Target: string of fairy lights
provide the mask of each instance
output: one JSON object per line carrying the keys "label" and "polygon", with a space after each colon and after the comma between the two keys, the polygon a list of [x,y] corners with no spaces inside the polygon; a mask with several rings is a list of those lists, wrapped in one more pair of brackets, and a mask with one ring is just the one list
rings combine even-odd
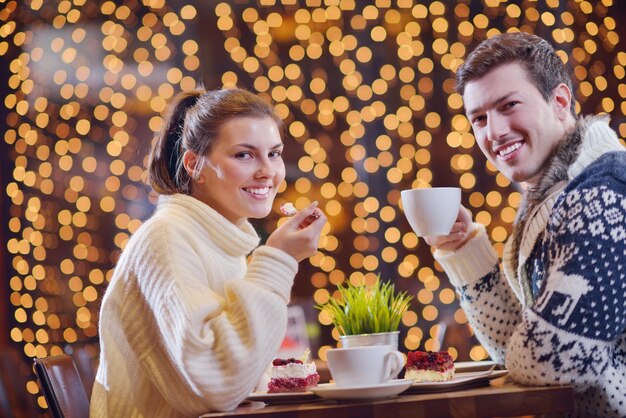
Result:
{"label": "string of fairy lights", "polygon": [[[455,92],[453,76],[472,43],[508,29],[547,32],[555,44],[572,47],[571,55],[559,50],[563,60],[571,59],[580,85],[577,93],[579,108],[593,95],[605,93],[610,77],[613,85],[624,77],[624,54],[616,54],[612,75],[601,60],[593,57],[600,51],[597,40],[602,39],[602,52],[613,52],[619,41],[615,19],[608,15],[609,1],[593,7],[587,2],[572,2],[566,7],[552,0],[540,12],[535,1],[501,6],[499,1],[483,3],[482,13],[472,12],[467,2],[458,2],[452,7],[443,2],[381,1],[358,5],[353,1],[306,1],[306,8],[294,2],[252,2],[216,4],[217,25],[224,38],[224,50],[237,68],[222,75],[224,86],[249,85],[275,103],[293,138],[304,146],[296,165],[303,174],[283,195],[284,200],[296,200],[296,206],[302,207],[317,198],[330,218],[319,253],[310,260],[319,270],[310,276],[316,304],[337,296],[333,286],[345,281],[373,283],[382,269],[393,278],[417,279],[423,283],[416,288],[413,280],[398,285],[416,294],[419,304],[402,319],[408,330],[403,346],[407,349],[439,350],[441,326],[445,319],[446,305],[456,305],[454,291],[440,277],[441,270],[433,262],[427,248],[420,247],[415,234],[405,227],[399,205],[399,190],[412,187],[428,187],[444,178],[463,189],[478,221],[486,225],[499,254],[510,231],[521,196],[508,180],[482,159],[463,113],[461,97]],[[604,97],[593,111],[614,112],[615,104],[611,97]],[[472,359],[483,359],[487,353],[477,344],[469,352]],[[457,305],[452,315],[457,324],[467,321]],[[577,38],[571,26],[577,24],[584,28]],[[330,320],[322,311],[319,322],[329,326]],[[591,64],[594,75],[584,70]],[[457,357],[456,347],[447,347]],[[623,136],[626,125],[618,125]]]}
{"label": "string of fairy lights", "polygon": [[[335,285],[347,281],[371,284],[380,275],[417,297],[403,319],[403,349],[439,349],[442,324],[466,324],[450,285],[428,249],[408,227],[399,203],[401,189],[445,185],[462,187],[464,202],[487,228],[498,253],[510,233],[521,191],[481,158],[462,108],[462,99],[454,90],[454,73],[476,42],[501,32],[519,30],[540,34],[550,40],[573,69],[578,111],[608,113],[621,138],[626,136],[626,55],[617,26],[619,7],[616,1],[557,0],[504,2],[495,0],[445,2],[409,0],[247,0],[185,4],[155,0],[98,1],[94,0],[0,0],[0,56],[9,57],[3,105],[7,116],[2,140],[10,147],[11,178],[2,185],[9,200],[8,236],[10,339],[30,357],[59,354],[66,344],[89,343],[97,353],[97,312],[115,261],[129,238],[153,210],[154,197],[144,184],[147,154],[153,134],[159,129],[166,104],[178,91],[194,88],[210,65],[208,88],[243,86],[273,102],[290,136],[285,153],[290,172],[275,205],[292,200],[298,209],[317,199],[329,218],[317,253],[304,268],[313,303],[322,303],[334,296]],[[475,342],[465,353],[446,346],[454,357],[486,358],[485,350]],[[212,64],[203,61],[203,36],[209,36]],[[26,387],[45,406],[34,378]],[[325,341],[317,354],[321,357],[334,342]],[[269,231],[276,226],[276,216],[264,224]],[[331,320],[320,312],[319,322],[327,326]]]}
{"label": "string of fairy lights", "polygon": [[[10,331],[10,339],[22,345],[24,353],[30,357],[59,354],[67,343],[90,342],[96,352],[98,309],[115,260],[131,235],[152,211],[144,182],[145,178],[144,160],[153,132],[158,130],[166,103],[177,91],[194,88],[200,64],[197,54],[199,47],[186,26],[197,17],[197,11],[192,5],[173,10],[162,1],[95,2],[86,0],[45,2],[34,0],[19,5],[14,1],[3,1],[0,51],[6,52],[9,46],[21,50],[9,64],[11,72],[4,104],[9,111],[3,140],[14,148],[7,159],[13,163],[12,176],[5,189],[11,203],[9,225],[11,236],[6,244],[14,274],[9,280],[13,325]],[[34,378],[26,387],[32,394],[39,394]],[[38,396],[39,406],[45,406],[44,397]]]}

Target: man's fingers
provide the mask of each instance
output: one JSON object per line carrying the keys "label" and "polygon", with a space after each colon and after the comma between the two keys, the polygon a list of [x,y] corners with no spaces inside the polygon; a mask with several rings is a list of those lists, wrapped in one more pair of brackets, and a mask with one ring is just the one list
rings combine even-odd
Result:
{"label": "man's fingers", "polygon": [[466,227],[466,224],[463,222],[456,222],[453,226],[450,232],[450,235],[453,235],[452,234],[465,231]]}
{"label": "man's fingers", "polygon": [[458,231],[445,236],[429,236],[424,238],[427,244],[436,249],[446,246],[446,245],[457,241],[464,236],[464,231]]}

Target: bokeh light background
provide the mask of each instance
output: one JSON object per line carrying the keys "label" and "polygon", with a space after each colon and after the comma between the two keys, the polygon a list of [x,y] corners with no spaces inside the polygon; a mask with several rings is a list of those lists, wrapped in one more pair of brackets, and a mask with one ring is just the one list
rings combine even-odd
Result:
{"label": "bokeh light background", "polygon": [[[477,42],[498,33],[518,30],[535,33],[551,41],[573,69],[578,112],[609,114],[620,137],[626,136],[626,57],[623,26],[625,9],[621,1],[543,1],[291,0],[257,0],[177,2],[160,0],[97,1],[93,0],[0,0],[0,27],[2,151],[3,275],[0,288],[3,341],[20,348],[26,358],[57,354],[69,345],[88,346],[96,357],[98,308],[115,263],[130,236],[152,212],[155,197],[145,184],[146,156],[167,102],[178,92],[202,84],[209,89],[238,86],[254,91],[273,102],[289,133],[285,154],[289,176],[275,205],[292,200],[299,209],[316,199],[329,218],[318,253],[302,264],[294,290],[294,302],[309,306],[327,301],[340,282],[373,283],[378,275],[416,296],[402,322],[401,350],[448,348],[458,360],[483,360],[487,354],[473,338],[449,282],[424,243],[410,230],[399,205],[400,190],[413,187],[460,186],[464,203],[487,229],[499,254],[511,230],[521,191],[484,160],[463,114],[461,97],[454,92],[454,73]],[[319,327],[318,356],[334,344],[337,336],[326,316],[313,311]],[[280,218],[277,212],[258,224],[261,235],[273,231]],[[45,406],[33,376],[26,387]]]}

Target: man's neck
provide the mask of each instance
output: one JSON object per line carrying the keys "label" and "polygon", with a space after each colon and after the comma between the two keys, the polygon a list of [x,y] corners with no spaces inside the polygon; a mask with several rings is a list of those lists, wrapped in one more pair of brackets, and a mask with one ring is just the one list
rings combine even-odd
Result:
{"label": "man's neck", "polygon": [[576,128],[576,123],[577,119],[570,113],[566,119],[563,123],[564,129],[564,133],[559,141],[555,143],[549,157],[544,161],[539,171],[536,175],[529,179],[525,181],[526,190],[531,191],[537,188],[540,182],[551,163],[555,157],[558,146],[564,141],[573,133]]}

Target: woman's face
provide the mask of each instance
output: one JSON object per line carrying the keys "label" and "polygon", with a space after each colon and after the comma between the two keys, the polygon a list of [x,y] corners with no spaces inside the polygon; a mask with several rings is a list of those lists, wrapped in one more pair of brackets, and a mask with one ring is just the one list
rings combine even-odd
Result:
{"label": "woman's face", "polygon": [[199,177],[194,180],[192,195],[210,206],[236,225],[240,225],[249,218],[263,218],[269,214],[278,188],[285,178],[285,167],[282,157],[283,144],[277,125],[272,118],[237,117],[223,124],[202,169]]}

